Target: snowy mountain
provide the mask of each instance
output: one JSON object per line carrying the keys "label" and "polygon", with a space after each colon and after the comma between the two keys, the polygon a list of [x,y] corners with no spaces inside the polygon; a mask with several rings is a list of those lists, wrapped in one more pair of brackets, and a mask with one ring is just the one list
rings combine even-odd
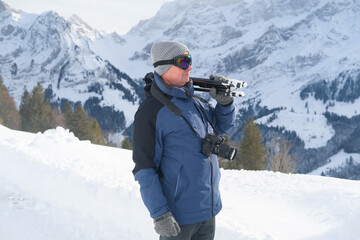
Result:
{"label": "snowy mountain", "polygon": [[[65,20],[52,11],[39,15],[33,15],[14,10],[5,4],[0,4],[0,70],[6,84],[18,102],[25,84],[29,89],[38,81],[43,83],[56,103],[60,104],[62,99],[82,102],[89,113],[97,118],[102,128],[120,132],[131,125],[133,115],[142,97],[140,79],[152,69],[149,50],[153,42],[165,39],[180,41],[188,45],[194,58],[192,76],[201,77],[218,74],[249,82],[245,97],[236,100],[238,113],[237,126],[230,137],[234,140],[240,140],[243,123],[253,116],[260,125],[265,141],[274,136],[283,136],[293,143],[292,150],[299,158],[297,171],[303,173],[310,172],[326,164],[335,156],[343,151],[347,154],[360,154],[360,123],[359,119],[360,95],[360,2],[352,0],[337,1],[333,0],[218,0],[176,0],[164,4],[153,18],[139,22],[128,34],[121,36],[115,33],[106,35],[92,28],[77,17]],[[338,164],[346,164],[344,160]]]}
{"label": "snowy mountain", "polygon": [[[88,141],[80,141],[72,133],[60,127],[41,133],[35,134],[11,130],[0,125],[0,238],[6,240],[43,240],[54,239],[80,240],[115,239],[148,240],[158,238],[153,228],[153,222],[142,202],[138,186],[131,172],[134,166],[130,150],[93,145]],[[296,174],[283,174],[264,171],[222,170],[222,177],[220,187],[224,207],[217,217],[215,240],[222,240],[340,240],[357,240],[360,233],[358,226],[360,215],[360,182],[326,177]]]}
{"label": "snowy mountain", "polygon": [[89,48],[89,42],[102,37],[100,32],[92,28],[75,15],[66,20],[53,11],[46,12],[40,15],[30,14],[14,10],[0,1],[0,56],[1,74],[7,87],[16,100],[18,105],[25,87],[30,91],[39,81],[46,90],[47,95],[51,100],[52,104],[61,105],[65,99],[75,103],[80,101],[91,116],[96,117],[103,130],[119,132],[128,127],[139,102],[139,85],[125,73],[116,68],[108,61],[100,57]]}
{"label": "snowy mountain", "polygon": [[[194,59],[192,76],[205,77],[213,73],[247,81],[249,85],[245,91],[246,97],[237,100],[238,117],[237,126],[231,138],[235,140],[241,138],[242,124],[253,115],[260,126],[264,137],[268,141],[274,136],[283,136],[293,143],[293,152],[299,157],[298,172],[309,172],[327,163],[332,157],[344,150],[349,154],[359,154],[360,133],[359,113],[360,103],[360,2],[351,0],[340,1],[324,0],[313,1],[285,0],[261,0],[196,1],[185,0],[166,3],[153,18],[141,22],[124,37],[125,43],[116,47],[127,56],[128,61],[117,60],[111,53],[99,51],[105,39],[94,41],[93,50],[117,65],[125,66],[131,76],[140,77],[147,71],[151,70],[149,50],[153,42],[164,39],[178,40],[189,46]],[[147,69],[142,72],[137,69]]]}

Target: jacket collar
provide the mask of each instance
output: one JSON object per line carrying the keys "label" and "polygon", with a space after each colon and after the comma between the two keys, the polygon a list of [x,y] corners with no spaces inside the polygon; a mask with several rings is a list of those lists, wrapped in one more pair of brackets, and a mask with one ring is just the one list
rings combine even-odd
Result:
{"label": "jacket collar", "polygon": [[171,86],[165,83],[155,71],[154,76],[155,82],[161,91],[168,95],[175,97],[183,98],[187,98],[188,96],[183,88],[187,88],[193,95],[194,92],[194,88],[191,80],[189,83],[188,83],[182,88]]}

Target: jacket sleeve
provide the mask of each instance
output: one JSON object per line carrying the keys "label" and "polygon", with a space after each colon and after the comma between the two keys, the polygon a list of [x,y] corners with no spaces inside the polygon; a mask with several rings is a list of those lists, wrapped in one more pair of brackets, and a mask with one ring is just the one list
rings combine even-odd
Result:
{"label": "jacket sleeve", "polygon": [[152,218],[155,218],[168,211],[167,201],[164,196],[157,171],[160,164],[160,158],[162,151],[161,144],[158,143],[159,137],[156,131],[156,120],[157,114],[161,107],[155,101],[146,101],[139,107],[139,108],[136,114],[135,114],[133,134],[133,160],[135,164],[133,172],[136,181],[138,181],[142,198],[145,205],[149,211]]}
{"label": "jacket sleeve", "polygon": [[235,119],[235,108],[234,103],[229,104],[231,105],[224,106],[220,104],[217,103],[215,108],[214,109],[211,105],[207,105],[209,106],[209,114],[210,119],[215,126],[216,130],[221,134],[229,134],[232,127],[234,127]]}

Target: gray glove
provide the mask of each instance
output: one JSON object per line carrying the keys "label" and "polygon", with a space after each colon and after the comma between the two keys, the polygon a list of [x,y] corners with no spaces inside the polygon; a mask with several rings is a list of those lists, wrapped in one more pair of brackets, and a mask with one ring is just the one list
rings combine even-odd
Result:
{"label": "gray glove", "polygon": [[179,234],[181,230],[177,222],[173,216],[172,215],[170,211],[169,211],[154,219],[155,228],[154,226],[156,233],[157,233],[162,236],[167,237],[176,236]]}
{"label": "gray glove", "polygon": [[233,101],[233,97],[231,96],[227,96],[223,95],[226,93],[217,93],[217,91],[215,87],[211,88],[210,93],[209,91],[210,96],[214,99],[220,104],[224,106],[230,105]]}
{"label": "gray glove", "polygon": [[[233,101],[233,97],[231,96],[225,96],[225,92],[219,92],[219,94],[215,88],[211,88],[210,93],[209,91],[210,96],[214,99],[220,104],[224,106],[230,105]],[[220,75],[214,76],[216,75],[210,75],[210,79],[215,80],[228,80],[228,78]]]}

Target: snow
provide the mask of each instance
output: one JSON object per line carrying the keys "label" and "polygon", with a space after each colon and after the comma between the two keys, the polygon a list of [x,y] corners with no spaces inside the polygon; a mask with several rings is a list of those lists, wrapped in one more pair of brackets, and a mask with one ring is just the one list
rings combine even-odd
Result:
{"label": "snow", "polygon": [[350,118],[360,113],[360,97],[353,102],[354,103],[348,102],[349,103],[343,102],[336,102],[335,106],[329,107],[329,111],[337,114],[341,116],[342,115],[347,117]]}
{"label": "snow", "polygon": [[354,161],[354,163],[360,163],[360,154],[356,153],[345,153],[344,150],[340,150],[339,152],[331,157],[327,160],[328,163],[311,172],[310,174],[317,175],[321,175],[322,172],[326,173],[325,172],[331,169],[335,169],[344,165],[345,165],[347,159],[351,159],[349,158],[352,157]]}
{"label": "snow", "polygon": [[[126,121],[126,125],[128,126],[133,120],[133,119],[138,107],[138,105],[136,105],[123,98],[124,95],[123,92],[117,91],[119,90],[112,89],[105,85],[104,87],[104,91],[102,92],[102,96],[104,96],[104,98],[101,102],[102,106],[113,106],[115,110],[122,111],[123,111]],[[113,105],[112,105],[113,103],[117,103]],[[124,83],[123,86],[125,85]]]}
{"label": "snow", "polygon": [[[305,149],[314,147],[316,148],[321,147],[326,145],[327,141],[331,139],[335,132],[331,126],[327,124],[327,121],[324,115],[311,114],[281,111],[276,114],[277,118],[269,123],[268,126],[274,126],[272,127],[281,126],[286,127],[286,130],[295,131],[297,132],[299,137],[304,141],[305,145]],[[260,123],[265,124],[270,116],[266,116],[255,121],[258,125]]]}
{"label": "snow", "polygon": [[[327,118],[323,115],[326,111],[326,107],[321,101],[317,100],[312,96],[303,101],[300,99],[299,94],[294,94],[290,92],[281,93],[281,87],[274,84],[269,84],[266,87],[274,89],[272,93],[265,97],[266,101],[271,102],[270,108],[274,108],[277,106],[281,106],[284,110],[276,111],[276,119],[270,122],[267,120],[273,115],[268,115],[256,120],[256,123],[274,127],[278,126],[283,127],[287,130],[294,131],[298,134],[299,138],[303,140],[305,145],[305,149],[326,146],[328,140],[329,140],[334,136],[335,132],[332,126],[327,123]],[[349,112],[350,112],[353,105],[349,107]],[[344,113],[344,109],[338,112]]]}
{"label": "snow", "polygon": [[[132,154],[130,150],[94,145],[87,141],[81,141],[70,132],[60,127],[42,133],[34,134],[11,130],[0,125],[0,238],[7,240],[51,240],[64,239],[71,240],[126,239],[139,240],[159,239],[153,229],[153,223],[140,197],[139,188],[131,172],[134,166],[131,158]],[[319,176],[275,173],[266,171],[222,170],[221,190],[224,208],[217,217],[216,240],[224,240],[277,240],[300,239],[313,240],[358,239],[360,232],[358,225],[360,218],[360,182]]]}

